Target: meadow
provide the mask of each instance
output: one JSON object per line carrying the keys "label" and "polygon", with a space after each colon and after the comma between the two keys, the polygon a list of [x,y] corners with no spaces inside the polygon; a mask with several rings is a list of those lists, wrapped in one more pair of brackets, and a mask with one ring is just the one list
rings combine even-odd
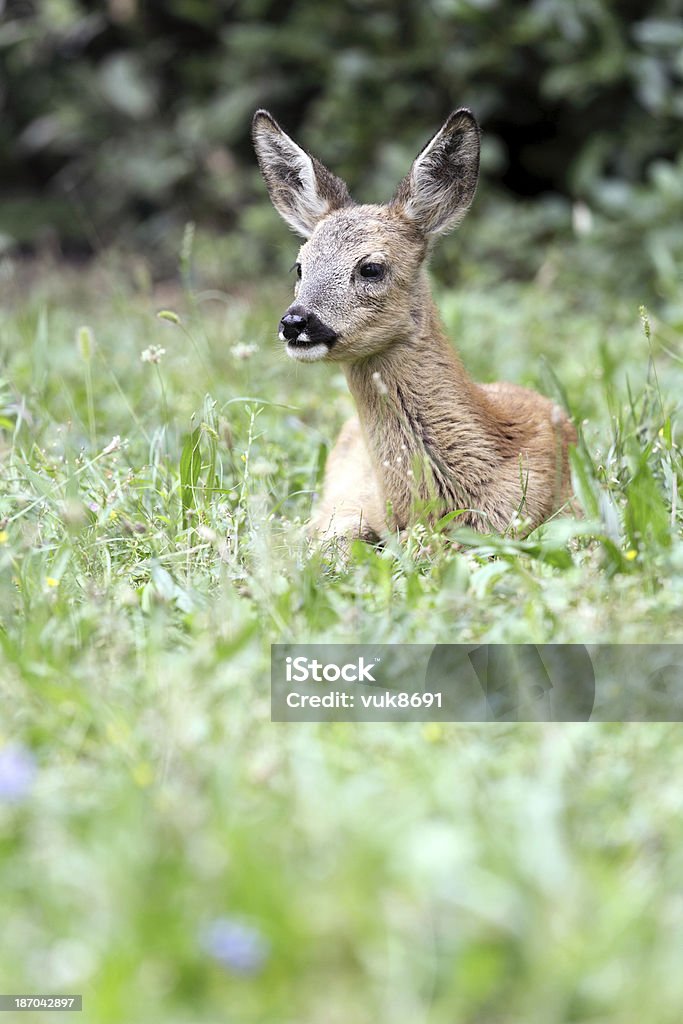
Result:
{"label": "meadow", "polygon": [[220,1020],[251,1024],[569,1024],[678,1024],[683,997],[679,960],[683,928],[682,730],[677,723],[618,724],[356,725],[272,724],[269,703],[269,645],[273,642],[674,642],[683,639],[683,468],[675,411],[683,390],[682,317],[672,303],[647,311],[641,297],[590,284],[558,252],[531,280],[492,283],[473,274],[456,288],[436,292],[447,329],[477,380],[506,379],[537,388],[567,404],[582,432],[572,471],[580,515],[558,517],[525,539],[458,535],[457,521],[343,551],[313,545],[304,532],[327,452],[351,406],[343,375],[333,367],[294,365],[283,353],[274,328],[290,298],[286,278],[229,290],[197,286],[187,258],[179,284],[154,285],[142,260],[108,256],[85,268],[3,261],[2,353],[0,508],[0,882],[4,906],[0,946],[0,988],[5,992],[83,992],[85,1022],[204,1024]]}

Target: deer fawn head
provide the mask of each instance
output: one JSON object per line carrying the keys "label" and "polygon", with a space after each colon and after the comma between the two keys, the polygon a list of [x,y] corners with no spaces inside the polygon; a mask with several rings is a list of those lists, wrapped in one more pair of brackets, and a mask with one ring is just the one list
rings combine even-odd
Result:
{"label": "deer fawn head", "polygon": [[307,239],[297,255],[295,300],[281,319],[279,336],[291,358],[308,362],[323,359],[351,362],[380,352],[398,340],[420,333],[423,317],[429,308],[426,277],[422,270],[432,237],[451,230],[463,219],[474,197],[479,169],[479,127],[467,109],[456,110],[423,149],[387,205],[355,205],[344,182],[297,145],[265,110],[258,110],[253,119],[253,138],[259,164],[274,206],[292,229]]}

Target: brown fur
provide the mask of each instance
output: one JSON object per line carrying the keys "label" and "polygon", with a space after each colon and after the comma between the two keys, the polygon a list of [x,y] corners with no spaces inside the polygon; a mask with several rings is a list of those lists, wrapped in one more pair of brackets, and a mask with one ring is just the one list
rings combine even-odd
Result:
{"label": "brown fur", "polygon": [[[443,332],[424,268],[431,238],[459,223],[473,199],[478,172],[479,132],[471,113],[461,110],[454,113],[419,155],[388,206],[354,206],[344,185],[288,138],[268,114],[256,114],[254,135],[259,161],[273,201],[287,222],[309,239],[299,252],[301,278],[290,314],[309,318],[300,343],[286,340],[289,356],[306,361],[322,358],[342,364],[359,416],[346,423],[328,460],[322,497],[314,512],[312,527],[320,534],[377,538],[390,529],[406,529],[424,509],[432,520],[454,510],[463,510],[459,522],[480,530],[532,529],[553,514],[569,498],[568,446],[577,439],[573,427],[560,407],[535,392],[507,383],[477,385],[469,377]],[[361,271],[367,263],[382,265],[381,279],[369,281]]]}
{"label": "brown fur", "polygon": [[419,346],[395,344],[383,357],[352,363],[346,375],[360,415],[346,423],[328,460],[322,497],[315,511],[312,527],[319,533],[354,534],[369,539],[381,536],[389,528],[405,529],[413,520],[415,510],[423,503],[430,505],[432,518],[456,509],[466,510],[458,522],[480,530],[505,530],[519,518],[531,529],[545,520],[568,499],[570,488],[567,447],[577,439],[574,428],[557,405],[533,391],[508,383],[477,385],[471,381],[437,324],[433,332],[420,338]]}

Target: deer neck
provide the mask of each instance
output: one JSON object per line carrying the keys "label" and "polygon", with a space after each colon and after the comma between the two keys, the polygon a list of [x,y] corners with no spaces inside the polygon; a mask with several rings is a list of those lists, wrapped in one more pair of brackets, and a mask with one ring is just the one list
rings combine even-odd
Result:
{"label": "deer neck", "polygon": [[[347,377],[385,501],[390,506],[395,525],[402,529],[410,522],[416,501],[427,502],[437,516],[454,509],[479,509],[481,493],[499,461],[495,440],[495,424],[479,390],[466,373],[458,356],[444,335],[435,306],[430,297],[421,327],[409,337],[399,338],[382,353],[349,365],[346,369]],[[478,517],[465,515],[464,521],[474,524]]]}

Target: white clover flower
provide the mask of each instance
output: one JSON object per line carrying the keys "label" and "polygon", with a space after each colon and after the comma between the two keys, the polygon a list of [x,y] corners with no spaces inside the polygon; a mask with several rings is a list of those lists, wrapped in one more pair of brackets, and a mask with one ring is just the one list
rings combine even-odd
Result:
{"label": "white clover flower", "polygon": [[239,343],[231,348],[231,353],[234,358],[239,361],[245,361],[251,358],[259,349],[257,344]]}
{"label": "white clover flower", "polygon": [[157,345],[151,345],[141,353],[141,361],[148,363],[159,364],[166,353],[166,349]]}

